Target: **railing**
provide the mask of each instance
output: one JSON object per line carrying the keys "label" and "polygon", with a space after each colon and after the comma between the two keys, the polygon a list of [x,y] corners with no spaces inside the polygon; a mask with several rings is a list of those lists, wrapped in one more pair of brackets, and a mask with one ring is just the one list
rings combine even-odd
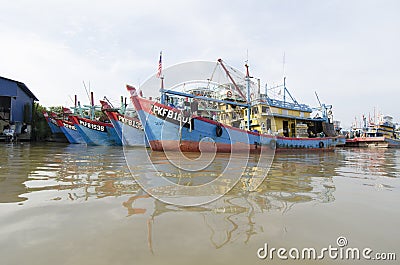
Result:
{"label": "railing", "polygon": [[288,102],[284,102],[284,101],[267,98],[267,102],[270,106],[275,107],[284,108],[293,110],[297,110],[307,112],[312,112],[312,110],[308,105],[302,104],[297,104]]}

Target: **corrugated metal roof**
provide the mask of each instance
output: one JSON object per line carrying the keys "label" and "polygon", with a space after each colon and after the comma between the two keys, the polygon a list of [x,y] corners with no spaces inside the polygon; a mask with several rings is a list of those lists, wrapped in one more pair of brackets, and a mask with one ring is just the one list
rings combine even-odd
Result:
{"label": "corrugated metal roof", "polygon": [[0,79],[2,79],[16,83],[19,88],[25,92],[25,93],[36,101],[38,101],[37,97],[33,94],[25,84],[21,82],[7,78],[3,77],[0,76]]}

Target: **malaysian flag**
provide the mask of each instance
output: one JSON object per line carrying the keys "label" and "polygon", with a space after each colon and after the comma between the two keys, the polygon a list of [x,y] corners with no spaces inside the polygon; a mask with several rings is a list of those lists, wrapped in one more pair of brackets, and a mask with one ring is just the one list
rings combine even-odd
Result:
{"label": "malaysian flag", "polygon": [[156,74],[157,78],[161,78],[162,72],[162,52],[161,50],[160,55],[158,67],[157,76]]}

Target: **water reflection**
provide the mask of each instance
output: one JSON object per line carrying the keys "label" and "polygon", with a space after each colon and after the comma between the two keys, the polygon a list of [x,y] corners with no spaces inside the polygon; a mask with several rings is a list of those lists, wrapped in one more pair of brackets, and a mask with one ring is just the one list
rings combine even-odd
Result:
{"label": "water reflection", "polygon": [[[248,187],[253,178],[245,175],[236,186],[220,199],[201,206],[192,207],[172,206],[154,199],[152,209],[145,209],[141,206],[134,206],[141,199],[146,199],[149,195],[142,193],[131,197],[122,204],[127,208],[128,216],[145,214],[147,219],[149,239],[153,234],[152,229],[155,219],[160,218],[164,213],[188,212],[200,214],[204,224],[209,229],[209,239],[212,245],[217,249],[234,242],[239,241],[245,243],[249,242],[251,237],[265,230],[264,225],[255,221],[256,214],[264,214],[270,211],[278,211],[284,214],[300,203],[315,201],[325,203],[333,201],[335,188],[333,181],[338,166],[343,159],[343,154],[339,152],[330,152],[326,153],[284,154],[277,154],[272,167],[266,179],[255,191],[249,191]],[[154,161],[164,161],[159,154],[154,154]],[[153,252],[152,241],[148,241],[150,251]],[[165,162],[163,166],[165,171],[169,170]]]}
{"label": "water reflection", "polygon": [[[26,200],[30,193],[45,191],[69,191],[68,199],[73,200],[82,199],[86,200],[91,197],[95,197],[99,198],[107,196],[114,196],[121,192],[121,185],[124,191],[122,194],[129,193],[128,191],[133,183],[131,177],[124,161],[119,148],[92,147],[88,147],[81,145],[68,145],[52,143],[46,144],[18,144],[1,146],[0,151],[0,164],[1,168],[0,179],[0,202],[20,202]],[[57,195],[57,192],[53,192],[52,195]],[[59,199],[57,196],[52,199]]]}
{"label": "water reflection", "polygon": [[[400,150],[377,149],[372,151],[368,149],[342,149],[334,152],[300,153],[278,153],[266,178],[255,191],[249,191],[258,172],[256,166],[247,168],[243,177],[225,196],[211,203],[199,206],[183,207],[166,204],[150,196],[140,188],[130,174],[121,147],[89,147],[78,145],[48,144],[12,144],[0,146],[0,203],[30,203],[56,203],[60,201],[72,203],[90,201],[91,199],[118,198],[123,200],[117,204],[126,217],[133,220],[145,220],[144,224],[147,228],[147,243],[150,253],[157,251],[154,247],[158,222],[169,216],[182,214],[193,216],[199,219],[208,233],[208,240],[216,250],[234,242],[249,243],[256,234],[264,233],[268,224],[256,221],[258,217],[273,212],[280,212],[283,216],[299,205],[311,202],[316,204],[329,203],[335,201],[336,192],[335,177],[366,179],[382,178],[387,179],[398,178],[400,170]],[[205,175],[191,175],[180,181],[186,185],[202,183],[213,179],[215,171],[207,167]],[[172,170],[163,158],[162,153],[152,153],[149,160],[162,166],[163,172]],[[154,167],[140,160],[143,156],[137,155],[139,162],[133,174],[148,174]],[[220,155],[218,167],[226,166],[226,157]],[[177,182],[174,176],[162,174],[158,177],[167,177]],[[388,184],[382,188],[393,188]]]}
{"label": "water reflection", "polygon": [[400,150],[396,149],[376,148],[377,149],[355,148],[351,148],[347,149],[343,149],[341,152],[345,158],[342,166],[339,171],[344,175],[352,177],[356,177],[363,178],[369,176],[373,178],[377,176],[393,178],[400,178]]}

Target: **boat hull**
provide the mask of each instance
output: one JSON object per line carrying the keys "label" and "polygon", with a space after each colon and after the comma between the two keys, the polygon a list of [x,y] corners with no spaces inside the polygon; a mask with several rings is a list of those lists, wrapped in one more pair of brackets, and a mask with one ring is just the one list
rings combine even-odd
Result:
{"label": "boat hull", "polygon": [[225,153],[234,152],[259,152],[263,149],[270,149],[275,147],[274,137],[246,131],[221,124],[215,121],[196,116],[190,117],[184,117],[183,113],[179,110],[142,98],[137,97],[132,97],[132,101],[139,115],[141,121],[144,126],[146,136],[149,142],[151,149],[155,151],[171,151],[198,152],[202,151],[209,152],[221,152]]}
{"label": "boat hull", "polygon": [[116,111],[108,110],[104,110],[110,120],[118,136],[122,142],[123,146],[149,146],[148,142],[146,141],[145,136],[142,125],[139,119],[135,118],[129,117],[122,115]]}
{"label": "boat hull", "polygon": [[330,150],[337,146],[340,142],[339,137],[333,137],[311,138],[299,138],[281,137],[277,137],[277,150],[293,150],[297,149],[312,150]]}
{"label": "boat hull", "polygon": [[58,124],[55,118],[49,116],[47,112],[43,112],[43,114],[49,126],[51,131],[53,134],[57,134],[62,133],[61,129]]}
{"label": "boat hull", "polygon": [[122,142],[118,136],[117,132],[116,132],[111,123],[105,123],[75,116],[70,116],[71,119],[75,127],[85,141],[87,145],[122,145]]}
{"label": "boat hull", "polygon": [[83,144],[87,143],[85,141],[74,125],[73,122],[59,119],[57,121],[59,127],[66,137],[68,141],[72,144]]}
{"label": "boat hull", "polygon": [[[182,111],[137,96],[131,91],[132,96],[131,99],[138,113],[145,130],[145,134],[149,141],[151,149],[157,151],[173,150],[174,151],[180,150],[190,152],[209,151],[216,150],[216,152],[230,152],[235,151],[244,152],[248,151],[253,152],[258,152],[264,148],[270,149],[285,150],[305,149],[306,150],[331,150],[340,142],[338,137],[310,138],[300,138],[278,137],[242,130],[241,129],[221,124],[215,121],[196,116],[189,117],[185,117]],[[128,90],[133,89],[128,86]]]}
{"label": "boat hull", "polygon": [[385,137],[385,141],[388,143],[388,147],[391,148],[400,148],[400,139],[394,139]]}
{"label": "boat hull", "polygon": [[400,139],[394,139],[382,136],[383,137],[358,137],[346,140],[346,147],[361,147],[380,148],[400,148]]}

